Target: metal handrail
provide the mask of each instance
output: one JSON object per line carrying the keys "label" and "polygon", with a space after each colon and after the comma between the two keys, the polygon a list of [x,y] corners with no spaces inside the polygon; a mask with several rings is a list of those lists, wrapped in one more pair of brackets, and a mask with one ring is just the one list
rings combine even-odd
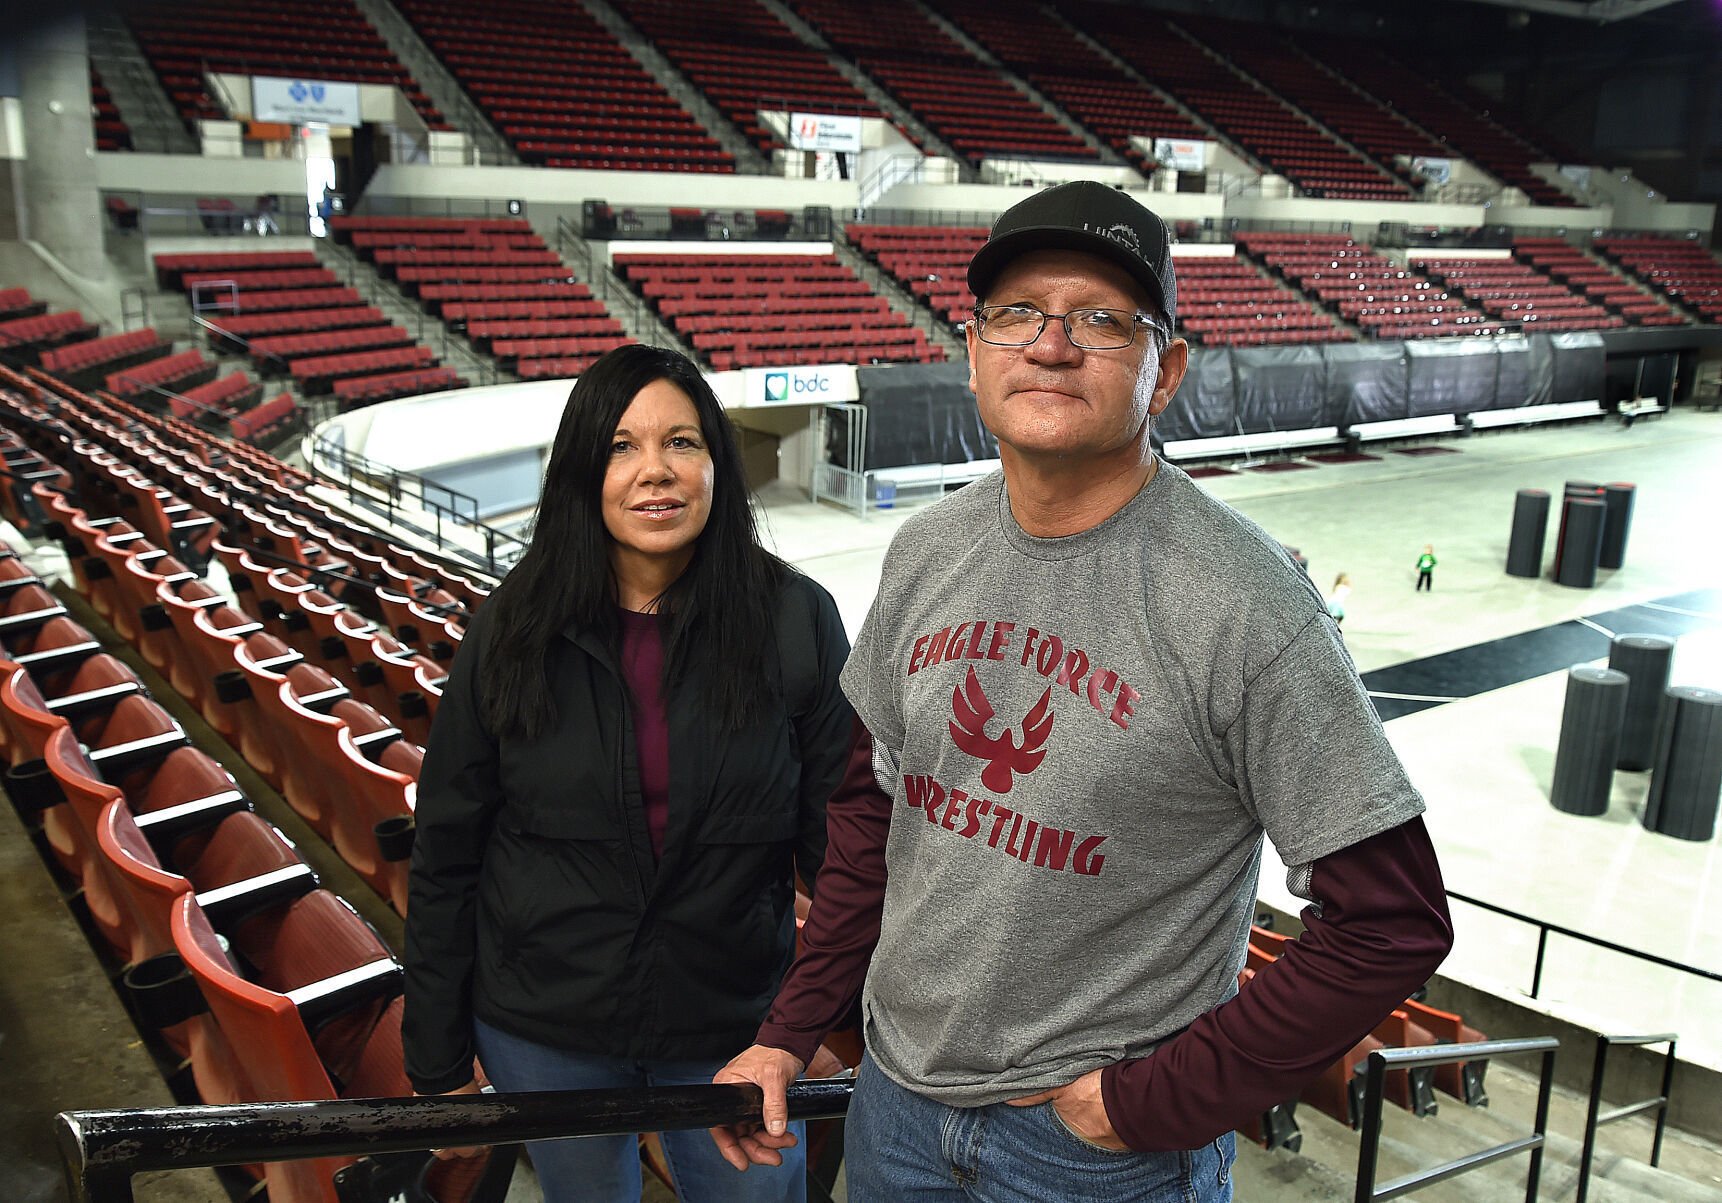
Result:
{"label": "metal handrail", "polygon": [[1449,890],[1447,896],[1491,912],[1537,926],[1539,930],[1536,958],[1529,997],[1535,999],[1539,996],[1548,936],[1551,932],[1714,982],[1722,982],[1722,974],[1648,953],[1554,923],[1536,918],[1477,898]]}
{"label": "metal handrail", "polygon": [[[132,1203],[131,1176],[142,1172],[483,1145],[506,1145],[533,1140],[703,1128],[749,1121],[759,1116],[763,1097],[757,1086],[709,1085],[635,1090],[617,1089],[219,1105],[130,1110],[63,1111],[55,1119],[56,1135],[66,1167],[71,1203]],[[846,1114],[854,1081],[844,1078],[795,1083],[787,1089],[789,1116],[795,1120],[831,1118]]]}
{"label": "metal handrail", "polygon": [[[482,521],[478,516],[478,499],[428,478],[372,461],[321,433],[313,438],[311,453],[306,456],[307,469],[326,481],[344,483],[349,502],[375,509],[380,500],[388,520],[434,542],[445,558],[460,560],[464,572],[476,565],[499,580],[524,551],[528,541]],[[425,530],[400,513],[396,504],[415,488],[420,509],[435,518],[435,530]],[[444,519],[452,525],[472,532],[484,540],[484,551],[475,552],[445,538]],[[356,487],[360,476],[374,483],[380,497]],[[447,504],[433,499],[426,489],[439,492],[448,498]],[[502,552],[511,548],[514,554],[503,559]]]}
{"label": "metal handrail", "polygon": [[[1654,1109],[1657,1115],[1650,1165],[1658,1167],[1666,1123],[1676,1060],[1677,1033],[1661,1033],[1641,1036],[1622,1036],[1598,1035],[1575,1203],[1584,1203],[1587,1197],[1597,1130],[1601,1126]],[[1620,1106],[1606,1113],[1601,1112],[1602,1086],[1609,1050],[1614,1046],[1640,1046],[1664,1042],[1668,1044],[1659,1096]]]}
{"label": "metal handrail", "polygon": [[[1525,1203],[1536,1203],[1558,1042],[1554,1037],[1528,1038],[1375,1050],[1368,1057],[1355,1203],[1369,1203],[1396,1198],[1521,1152],[1530,1152]],[[1418,1171],[1378,1186],[1376,1180],[1386,1072],[1393,1067],[1432,1067],[1464,1061],[1498,1058],[1539,1052],[1543,1055],[1532,1135],[1481,1150],[1432,1168]]]}

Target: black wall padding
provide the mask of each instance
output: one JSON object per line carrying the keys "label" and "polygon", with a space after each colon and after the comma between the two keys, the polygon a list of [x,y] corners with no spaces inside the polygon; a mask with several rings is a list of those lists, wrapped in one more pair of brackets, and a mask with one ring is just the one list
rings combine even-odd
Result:
{"label": "black wall padding", "polygon": [[[967,363],[869,366],[856,370],[860,399],[868,411],[866,465],[868,469],[932,463],[961,463],[997,457],[996,441],[982,426],[973,394],[969,391]],[[842,445],[826,448],[830,462],[842,463]]]}
{"label": "black wall padding", "polygon": [[1168,407],[1156,421],[1156,432],[1161,440],[1181,440],[1224,436],[1239,433],[1235,424],[1237,413],[1233,350],[1227,347],[1191,349],[1191,361],[1182,385]]}
{"label": "black wall padding", "polygon": [[1407,381],[1404,342],[1395,341],[1328,344],[1322,347],[1327,366],[1328,411],[1333,420],[1313,425],[1342,425],[1402,418],[1407,414]]}
{"label": "black wall padding", "polygon": [[1550,401],[1557,402],[1602,399],[1605,373],[1605,348],[1600,334],[1593,332],[1575,332],[1546,335],[1551,345],[1554,367]]}
{"label": "black wall padding", "polygon": [[[1327,427],[1431,415],[1604,398],[1604,343],[1596,332],[1286,346],[1192,348],[1186,378],[1154,430],[1161,442]],[[997,457],[996,443],[981,425],[967,383],[967,363],[928,365],[881,365],[857,369],[862,400],[869,407],[867,468],[938,462],[957,463]],[[841,443],[826,449],[831,462],[842,464]]]}
{"label": "black wall padding", "polygon": [[1509,335],[1493,339],[1497,357],[1496,384],[1496,408],[1512,408],[1535,403],[1530,399],[1531,381],[1530,338],[1520,335]]}
{"label": "black wall padding", "polygon": [[1459,338],[1432,340],[1410,340],[1405,343],[1408,372],[1408,417],[1418,417],[1440,414],[1460,414],[1496,408],[1498,356],[1491,338]]}
{"label": "black wall padding", "polygon": [[1244,430],[1297,430],[1337,424],[1337,419],[1327,421],[1328,403],[1325,360],[1320,345],[1278,347],[1255,346],[1234,348],[1232,359],[1237,391],[1237,417]]}

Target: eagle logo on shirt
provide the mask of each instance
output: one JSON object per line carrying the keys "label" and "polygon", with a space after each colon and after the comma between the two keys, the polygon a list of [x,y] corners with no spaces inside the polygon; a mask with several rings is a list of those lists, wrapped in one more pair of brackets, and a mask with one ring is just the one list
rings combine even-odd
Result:
{"label": "eagle logo on shirt", "polygon": [[998,794],[1008,793],[1012,787],[1014,775],[1030,773],[1041,764],[1046,754],[1045,748],[1056,716],[1050,708],[1051,689],[1050,685],[1025,717],[1019,744],[1013,727],[1008,727],[995,737],[985,735],[986,724],[997,715],[971,666],[964,680],[953,692],[953,719],[949,724],[950,733],[957,748],[971,756],[987,762],[980,779],[988,790]]}

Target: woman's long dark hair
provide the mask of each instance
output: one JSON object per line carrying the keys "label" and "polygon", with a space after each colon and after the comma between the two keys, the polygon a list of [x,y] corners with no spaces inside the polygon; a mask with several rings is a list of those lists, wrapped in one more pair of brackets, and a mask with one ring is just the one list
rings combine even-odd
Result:
{"label": "woman's long dark hair", "polygon": [[546,665],[549,648],[571,622],[618,645],[617,596],[610,563],[611,540],[602,516],[601,495],[616,427],[638,392],[655,381],[667,379],[692,399],[715,470],[710,512],[688,567],[660,599],[659,612],[664,616],[665,686],[695,680],[719,729],[738,729],[773,685],[765,653],[774,631],[775,597],[787,569],[760,545],[732,425],[698,368],[678,352],[633,344],[605,354],[576,380],[553,443],[529,548],[484,605],[490,619],[482,703],[483,717],[492,733],[538,738],[550,730],[556,715]]}

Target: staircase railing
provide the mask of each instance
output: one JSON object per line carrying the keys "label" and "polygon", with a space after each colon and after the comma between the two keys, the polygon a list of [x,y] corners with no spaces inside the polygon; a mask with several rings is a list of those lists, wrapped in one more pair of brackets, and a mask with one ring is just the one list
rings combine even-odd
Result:
{"label": "staircase railing", "polygon": [[[392,524],[412,531],[434,543],[444,555],[481,568],[500,579],[527,548],[524,538],[485,523],[478,516],[478,498],[422,476],[377,463],[319,432],[313,440],[305,464],[323,481],[345,487],[348,503],[382,515]],[[462,530],[482,544],[482,549],[468,547],[451,535]],[[420,525],[418,519],[427,514],[433,521],[430,529]]]}
{"label": "staircase railing", "polygon": [[1449,890],[1448,897],[1496,914],[1536,926],[1539,931],[1533,975],[1529,996],[1534,999],[1539,997],[1542,981],[1548,938],[1551,933],[1576,940],[1617,953],[1714,982],[1722,982],[1722,974],[1665,958],[1531,916],[1470,896]]}
{"label": "staircase railing", "polygon": [[[1558,1041],[1553,1036],[1404,1048],[1378,1049],[1368,1054],[1355,1203],[1371,1203],[1395,1198],[1520,1153],[1530,1153],[1525,1203],[1537,1202]],[[1393,1068],[1429,1068],[1464,1061],[1496,1058],[1541,1053],[1538,1097],[1532,1132],[1527,1136],[1471,1153],[1435,1167],[1420,1170],[1377,1186],[1376,1181],[1386,1073]]]}
{"label": "staircase railing", "polygon": [[[1654,1167],[1659,1165],[1676,1062],[1677,1036],[1674,1032],[1640,1036],[1620,1036],[1598,1035],[1575,1202],[1586,1203],[1597,1130],[1601,1126],[1654,1109],[1657,1115],[1653,1144],[1649,1164]],[[1603,1081],[1609,1052],[1613,1046],[1642,1046],[1664,1042],[1668,1045],[1659,1095],[1601,1113]]]}

